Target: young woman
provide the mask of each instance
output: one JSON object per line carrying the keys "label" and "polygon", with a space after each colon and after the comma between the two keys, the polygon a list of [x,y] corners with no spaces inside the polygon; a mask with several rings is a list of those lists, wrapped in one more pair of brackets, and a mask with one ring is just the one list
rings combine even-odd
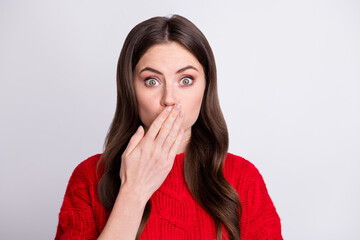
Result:
{"label": "young woman", "polygon": [[178,15],[170,17],[157,17],[144,21],[133,28],[126,39],[119,58],[117,73],[117,91],[118,95],[116,112],[105,142],[105,149],[103,154],[94,155],[83,162],[74,170],[69,182],[59,216],[59,223],[55,239],[233,239],[282,239],[279,217],[269,196],[264,182],[258,170],[248,161],[238,156],[228,153],[228,131],[218,102],[216,68],[213,53],[206,39],[197,27],[188,20]]}

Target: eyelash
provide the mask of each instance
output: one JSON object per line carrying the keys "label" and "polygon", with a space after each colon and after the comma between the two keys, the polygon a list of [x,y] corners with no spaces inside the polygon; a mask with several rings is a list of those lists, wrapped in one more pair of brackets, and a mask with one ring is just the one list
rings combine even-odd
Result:
{"label": "eyelash", "polygon": [[[191,76],[184,76],[186,77],[182,77],[179,84],[182,86],[186,86],[184,87],[191,86],[193,84],[194,80],[195,79]],[[144,80],[145,84],[149,87],[154,87],[160,85],[159,80],[155,79],[157,78],[151,77],[149,77]],[[188,79],[190,80],[188,84],[181,84],[182,80],[185,80],[183,79]],[[153,81],[151,80],[156,81],[156,85],[152,85],[151,86],[150,81]]]}

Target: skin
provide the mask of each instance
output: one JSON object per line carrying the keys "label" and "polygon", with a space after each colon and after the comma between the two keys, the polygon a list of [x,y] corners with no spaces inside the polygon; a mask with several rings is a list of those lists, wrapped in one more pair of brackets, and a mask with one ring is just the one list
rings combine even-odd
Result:
{"label": "skin", "polygon": [[178,152],[184,152],[188,141],[191,135],[191,127],[197,120],[200,110],[205,88],[205,76],[203,68],[199,62],[189,51],[179,44],[174,42],[164,44],[159,44],[151,47],[141,58],[135,68],[134,75],[134,85],[139,108],[139,116],[144,125],[145,130],[147,130],[156,117],[167,106],[173,106],[177,104],[181,104],[181,109],[185,116],[183,126],[185,133],[184,139]]}
{"label": "skin", "polygon": [[122,156],[121,168],[119,173],[122,183],[113,208],[104,229],[98,239],[135,239],[145,206],[147,202],[155,191],[159,188],[166,178],[172,167],[176,154],[184,152],[191,135],[191,128],[198,118],[205,88],[205,75],[202,66],[193,55],[178,43],[172,42],[152,46],[140,59],[134,70],[134,84],[139,110],[139,115],[144,127],[140,126],[137,131],[132,137]]}

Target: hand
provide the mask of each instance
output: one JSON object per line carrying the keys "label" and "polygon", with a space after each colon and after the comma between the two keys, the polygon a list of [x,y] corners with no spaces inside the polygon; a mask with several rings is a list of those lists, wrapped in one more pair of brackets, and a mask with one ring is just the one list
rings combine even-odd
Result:
{"label": "hand", "polygon": [[154,192],[158,189],[166,178],[171,169],[184,132],[181,128],[184,116],[184,113],[180,111],[182,105],[177,105],[174,107],[168,107],[164,109],[154,121],[144,136],[144,130],[141,125],[130,140],[128,145],[123,154],[121,160],[121,167],[120,171],[121,187],[125,187],[132,193],[146,201],[151,197]]}

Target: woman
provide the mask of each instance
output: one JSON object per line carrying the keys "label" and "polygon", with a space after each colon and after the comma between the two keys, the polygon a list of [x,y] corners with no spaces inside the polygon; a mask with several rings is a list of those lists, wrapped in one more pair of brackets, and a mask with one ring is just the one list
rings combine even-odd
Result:
{"label": "woman", "polygon": [[280,221],[262,178],[257,169],[243,158],[227,153],[228,145],[228,132],[218,101],[216,79],[216,68],[213,53],[205,37],[196,26],[181,16],[175,15],[169,18],[156,17],[143,22],[134,27],[126,38],[118,63],[117,76],[117,89],[118,93],[116,113],[106,139],[104,153],[93,156],[81,163],[74,171],[68,185],[59,217],[59,223],[55,239],[216,239],[281,239]]}

